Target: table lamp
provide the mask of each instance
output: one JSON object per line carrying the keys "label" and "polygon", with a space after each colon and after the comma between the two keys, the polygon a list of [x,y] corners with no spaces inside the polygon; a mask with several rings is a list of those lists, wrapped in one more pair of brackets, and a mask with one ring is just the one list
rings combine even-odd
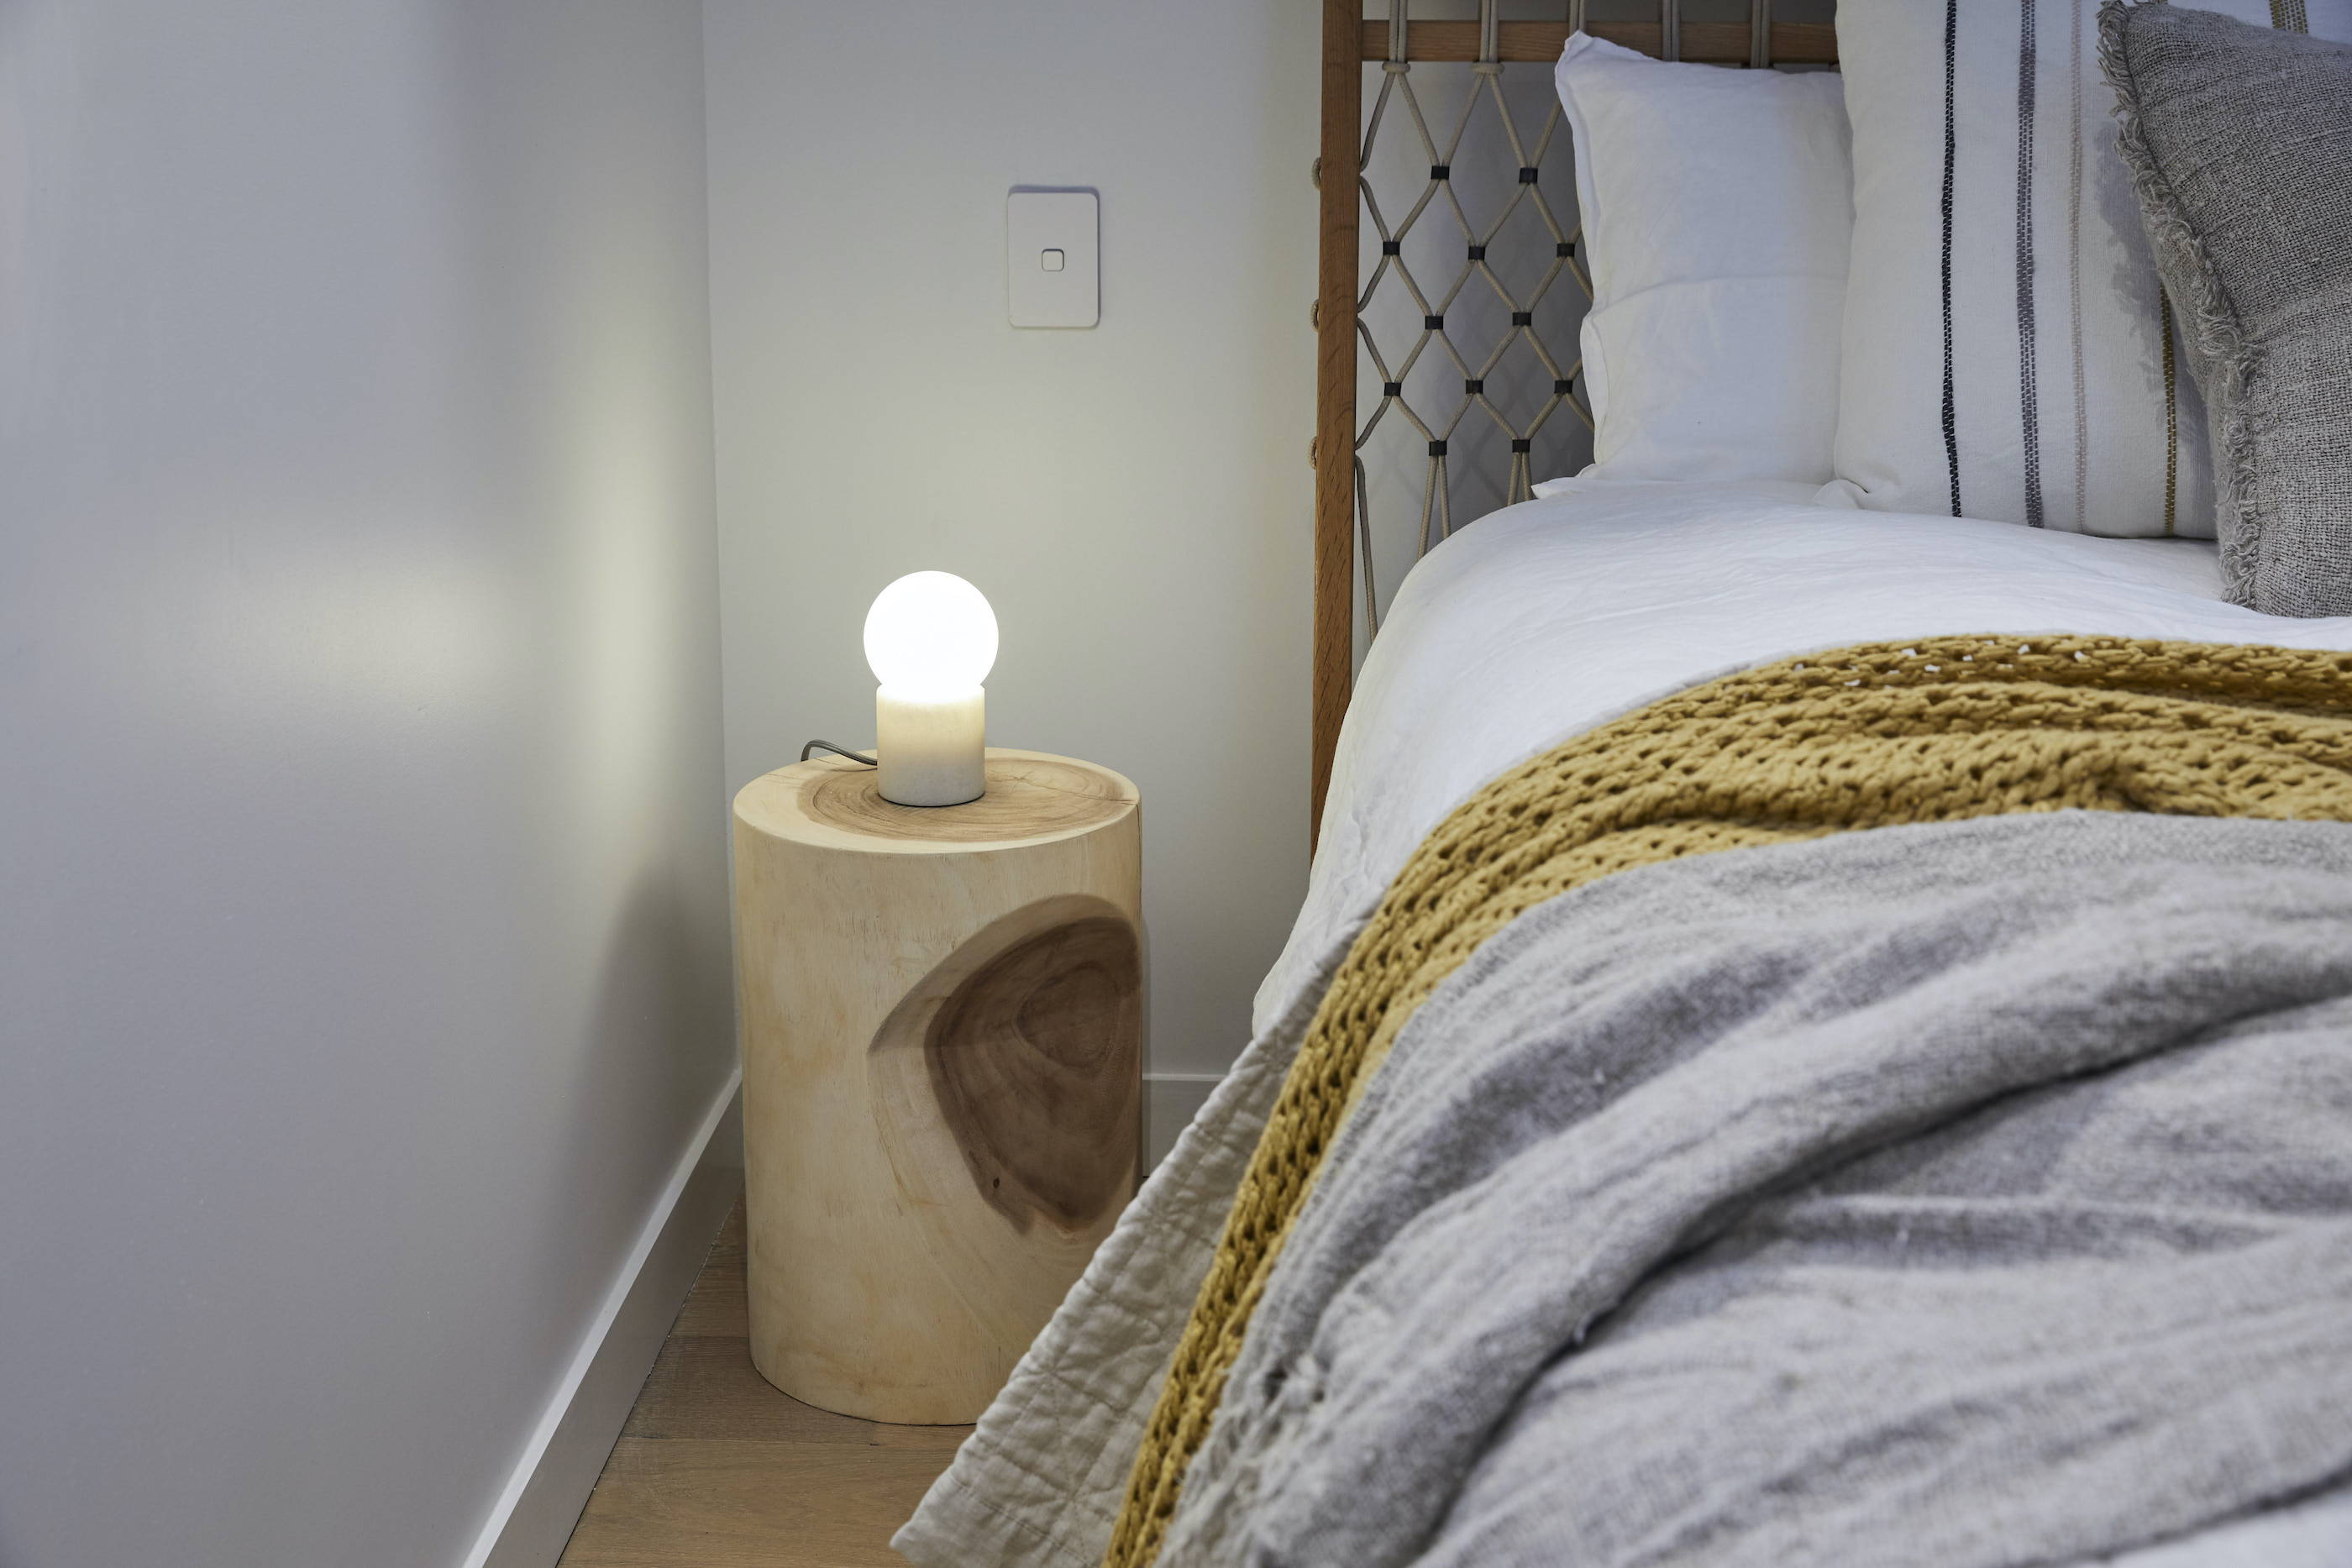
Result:
{"label": "table lamp", "polygon": [[987,600],[972,584],[951,573],[926,570],[898,578],[877,595],[865,622],[863,638],[866,658],[877,680],[877,788],[885,800],[909,807],[953,806],[977,799],[984,792],[984,693],[982,685],[998,652],[998,626]]}

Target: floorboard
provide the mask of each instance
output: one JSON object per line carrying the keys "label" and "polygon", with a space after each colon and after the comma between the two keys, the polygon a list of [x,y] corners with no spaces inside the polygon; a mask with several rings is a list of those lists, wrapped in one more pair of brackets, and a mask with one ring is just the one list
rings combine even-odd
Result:
{"label": "floorboard", "polygon": [[821,1411],[791,1399],[762,1380],[750,1362],[743,1273],[742,1209],[739,1201],[683,1308],[562,1558],[561,1568],[852,1568],[904,1563],[887,1545],[970,1428],[892,1427]]}

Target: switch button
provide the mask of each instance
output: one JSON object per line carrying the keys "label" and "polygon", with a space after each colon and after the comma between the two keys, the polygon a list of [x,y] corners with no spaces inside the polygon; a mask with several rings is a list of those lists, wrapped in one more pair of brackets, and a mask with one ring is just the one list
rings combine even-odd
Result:
{"label": "switch button", "polygon": [[[1007,194],[1004,256],[1008,315],[1013,328],[1084,329],[1096,327],[1099,319],[1099,238],[1097,193],[1090,190],[1017,187]],[[0,0],[0,13],[4,13],[8,0]]]}

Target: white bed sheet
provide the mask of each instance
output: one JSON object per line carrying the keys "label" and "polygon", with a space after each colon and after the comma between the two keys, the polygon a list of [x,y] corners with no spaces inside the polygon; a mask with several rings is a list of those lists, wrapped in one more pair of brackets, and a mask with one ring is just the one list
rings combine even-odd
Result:
{"label": "white bed sheet", "polygon": [[1811,504],[1812,487],[1791,484],[1601,483],[1571,478],[1539,486],[1539,498],[1479,520],[1432,551],[1402,585],[1362,671],[1341,737],[1307,900],[1280,959],[1257,993],[1254,1032],[1262,1035],[1310,988],[1318,988],[1418,842],[1460,801],[1506,768],[1658,696],[1739,668],[1849,643],[1955,633],[2082,633],[2352,650],[2352,617],[2301,620],[2269,616],[2222,601],[2216,549],[2210,541],[2102,538],[1963,518],[1843,510]]}

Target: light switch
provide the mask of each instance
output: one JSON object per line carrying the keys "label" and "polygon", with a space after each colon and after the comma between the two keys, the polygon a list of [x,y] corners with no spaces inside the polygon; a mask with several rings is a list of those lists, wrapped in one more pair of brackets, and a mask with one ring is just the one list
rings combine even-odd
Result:
{"label": "light switch", "polygon": [[1006,212],[1006,262],[1009,319],[1015,328],[1089,329],[1099,321],[1098,200],[1093,190],[1021,188],[1009,193]]}

